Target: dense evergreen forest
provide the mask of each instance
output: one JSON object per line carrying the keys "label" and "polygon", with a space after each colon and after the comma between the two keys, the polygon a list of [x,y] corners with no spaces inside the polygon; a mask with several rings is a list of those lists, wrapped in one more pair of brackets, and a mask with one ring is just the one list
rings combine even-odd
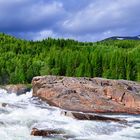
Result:
{"label": "dense evergreen forest", "polygon": [[48,38],[44,40],[40,41],[29,41],[18,39],[8,35],[1,33],[0,36],[0,84],[19,83],[30,83],[33,77],[39,75],[58,75],[71,76],[75,76],[82,77],[80,76],[93,77],[103,77],[113,79],[125,79],[129,80],[140,81],[140,41],[128,40],[107,40],[99,42],[94,43],[90,42],[80,42],[68,39],[67,40],[61,39],[56,39]]}

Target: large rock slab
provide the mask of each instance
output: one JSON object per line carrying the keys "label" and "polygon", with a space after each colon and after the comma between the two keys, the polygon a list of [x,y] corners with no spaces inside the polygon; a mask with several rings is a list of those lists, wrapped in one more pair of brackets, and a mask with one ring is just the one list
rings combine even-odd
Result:
{"label": "large rock slab", "polygon": [[61,113],[62,115],[70,117],[74,119],[81,120],[90,120],[99,121],[103,121],[108,122],[106,121],[117,122],[126,124],[128,122],[126,120],[117,118],[107,117],[109,116],[98,115],[91,113],[93,114],[87,113],[78,112],[68,111],[62,111]]}
{"label": "large rock slab", "polygon": [[33,89],[33,96],[36,96],[46,101],[51,105],[53,105],[67,110],[94,113],[121,113],[136,114],[140,114],[140,83],[130,81],[122,80],[112,80],[101,78],[75,78],[71,77],[55,76],[37,76],[39,77],[34,77],[32,81]]}

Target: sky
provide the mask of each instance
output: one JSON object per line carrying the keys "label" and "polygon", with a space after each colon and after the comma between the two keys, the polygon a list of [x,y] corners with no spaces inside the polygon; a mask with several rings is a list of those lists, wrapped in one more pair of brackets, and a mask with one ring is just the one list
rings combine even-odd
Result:
{"label": "sky", "polygon": [[41,40],[49,37],[56,38],[69,38],[81,41],[96,41],[101,40],[108,37],[115,36],[135,36],[140,34],[140,0],[0,0],[0,32],[9,33],[7,34],[13,35],[20,38],[31,40]]}

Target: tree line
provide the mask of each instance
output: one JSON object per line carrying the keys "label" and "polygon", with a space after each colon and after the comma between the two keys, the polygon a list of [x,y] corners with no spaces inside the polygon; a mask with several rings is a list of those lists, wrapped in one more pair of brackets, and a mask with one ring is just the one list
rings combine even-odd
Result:
{"label": "tree line", "polygon": [[130,40],[108,40],[92,43],[94,42],[80,42],[68,39],[56,39],[48,38],[41,41],[30,41],[18,39],[14,37],[1,33],[0,36],[0,84],[7,84],[14,83],[12,84],[21,83],[30,83],[34,76],[43,75],[61,75],[65,76],[88,77],[103,77],[113,79],[123,79],[136,81],[140,81],[140,41]]}

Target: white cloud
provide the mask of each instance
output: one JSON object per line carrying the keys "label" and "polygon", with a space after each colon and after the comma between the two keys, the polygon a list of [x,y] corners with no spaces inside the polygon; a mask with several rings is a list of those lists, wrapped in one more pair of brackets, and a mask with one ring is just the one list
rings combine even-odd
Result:
{"label": "white cloud", "polygon": [[107,32],[110,31],[118,29],[127,28],[127,26],[131,25],[133,21],[130,20],[134,18],[139,22],[139,17],[136,17],[138,14],[135,8],[139,8],[137,7],[140,6],[140,2],[139,0],[129,1],[128,3],[128,0],[115,0],[117,1],[109,0],[99,0],[94,3],[94,2],[90,4],[82,10],[75,14],[76,15],[71,15],[71,18],[68,19],[63,22],[63,26],[66,31],[77,34],[86,33],[90,34]]}
{"label": "white cloud", "polygon": [[50,37],[56,38],[58,36],[51,30],[45,30],[38,32],[34,35],[33,36],[33,40],[40,40]]}

